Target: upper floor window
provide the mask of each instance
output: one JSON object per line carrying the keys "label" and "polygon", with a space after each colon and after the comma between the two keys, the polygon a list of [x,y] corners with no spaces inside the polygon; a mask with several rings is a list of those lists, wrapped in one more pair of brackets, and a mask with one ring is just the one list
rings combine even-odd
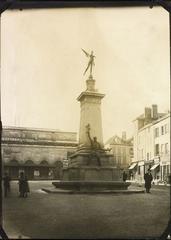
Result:
{"label": "upper floor window", "polygon": [[161,144],[161,154],[165,153],[164,152],[164,144]]}
{"label": "upper floor window", "polygon": [[159,128],[155,128],[154,131],[154,135],[155,137],[159,137]]}
{"label": "upper floor window", "polygon": [[141,153],[141,158],[143,161],[144,155],[144,150],[142,148]]}
{"label": "upper floor window", "polygon": [[161,126],[161,135],[164,135],[164,126]]}
{"label": "upper floor window", "polygon": [[159,153],[159,144],[155,144],[155,155],[158,155]]}
{"label": "upper floor window", "polygon": [[133,148],[130,148],[129,150],[129,154],[132,155],[133,155]]}
{"label": "upper floor window", "polygon": [[168,143],[166,143],[165,146],[165,153],[168,153],[169,152]]}

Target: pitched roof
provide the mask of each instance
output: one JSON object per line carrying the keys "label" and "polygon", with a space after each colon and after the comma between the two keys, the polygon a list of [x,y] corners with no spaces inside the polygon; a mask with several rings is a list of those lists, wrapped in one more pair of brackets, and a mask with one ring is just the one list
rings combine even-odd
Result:
{"label": "pitched roof", "polygon": [[[140,119],[144,120],[145,118],[145,114],[144,113],[140,115],[133,121],[138,120],[142,120]],[[158,118],[160,118],[168,114],[166,113],[158,113]]]}
{"label": "pitched roof", "polygon": [[105,145],[108,144],[132,144],[133,142],[133,138],[128,138],[130,139],[125,140],[120,137],[116,135],[114,135],[114,136],[107,140],[105,144]]}

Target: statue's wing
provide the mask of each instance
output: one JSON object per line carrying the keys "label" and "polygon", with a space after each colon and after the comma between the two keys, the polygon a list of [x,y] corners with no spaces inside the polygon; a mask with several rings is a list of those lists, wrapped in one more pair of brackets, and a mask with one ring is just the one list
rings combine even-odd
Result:
{"label": "statue's wing", "polygon": [[87,53],[83,48],[82,50],[85,54],[88,58],[90,56],[89,53]]}

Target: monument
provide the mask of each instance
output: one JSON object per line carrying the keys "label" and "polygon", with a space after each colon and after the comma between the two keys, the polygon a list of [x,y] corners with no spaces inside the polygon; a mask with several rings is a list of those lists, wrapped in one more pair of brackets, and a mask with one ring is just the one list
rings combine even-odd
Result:
{"label": "monument", "polygon": [[82,49],[83,51],[89,59],[87,67],[85,70],[84,76],[89,69],[90,73],[88,78],[86,81],[86,90],[79,95],[77,99],[80,103],[80,121],[79,138],[79,142],[78,147],[74,154],[71,155],[69,161],[68,168],[63,170],[63,176],[61,181],[53,182],[53,185],[58,188],[69,189],[74,189],[80,191],[101,191],[115,189],[126,189],[131,184],[121,181],[121,174],[120,169],[118,169],[115,163],[113,154],[109,151],[104,148],[103,139],[102,128],[101,105],[101,101],[105,95],[97,91],[95,87],[95,81],[92,74],[93,66],[95,65],[94,61],[95,57],[92,50],[91,55]]}

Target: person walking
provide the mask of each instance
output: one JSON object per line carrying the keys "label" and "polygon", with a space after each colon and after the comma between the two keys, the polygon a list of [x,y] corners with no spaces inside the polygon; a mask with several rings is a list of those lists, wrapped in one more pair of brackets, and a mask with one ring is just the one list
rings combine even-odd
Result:
{"label": "person walking", "polygon": [[146,193],[150,193],[151,183],[153,179],[150,169],[148,169],[147,173],[145,173],[144,177],[145,183]]}
{"label": "person walking", "polygon": [[19,197],[24,197],[24,172],[21,172],[19,178],[18,185],[19,183]]}
{"label": "person walking", "polygon": [[124,170],[123,172],[123,181],[126,182],[127,178],[127,174]]}
{"label": "person walking", "polygon": [[19,185],[19,194],[20,192],[19,197],[20,197],[24,198],[27,197],[27,193],[30,192],[29,187],[28,180],[26,176],[25,177],[24,172],[21,172],[19,178],[19,183],[18,181]]}
{"label": "person walking", "polygon": [[9,175],[8,177],[8,173],[6,171],[4,175],[5,175],[3,178],[4,192],[4,197],[7,197],[9,192],[10,192],[10,183],[11,179]]}
{"label": "person walking", "polygon": [[25,198],[29,195],[27,195],[30,191],[27,177],[26,175],[24,178],[24,196]]}

